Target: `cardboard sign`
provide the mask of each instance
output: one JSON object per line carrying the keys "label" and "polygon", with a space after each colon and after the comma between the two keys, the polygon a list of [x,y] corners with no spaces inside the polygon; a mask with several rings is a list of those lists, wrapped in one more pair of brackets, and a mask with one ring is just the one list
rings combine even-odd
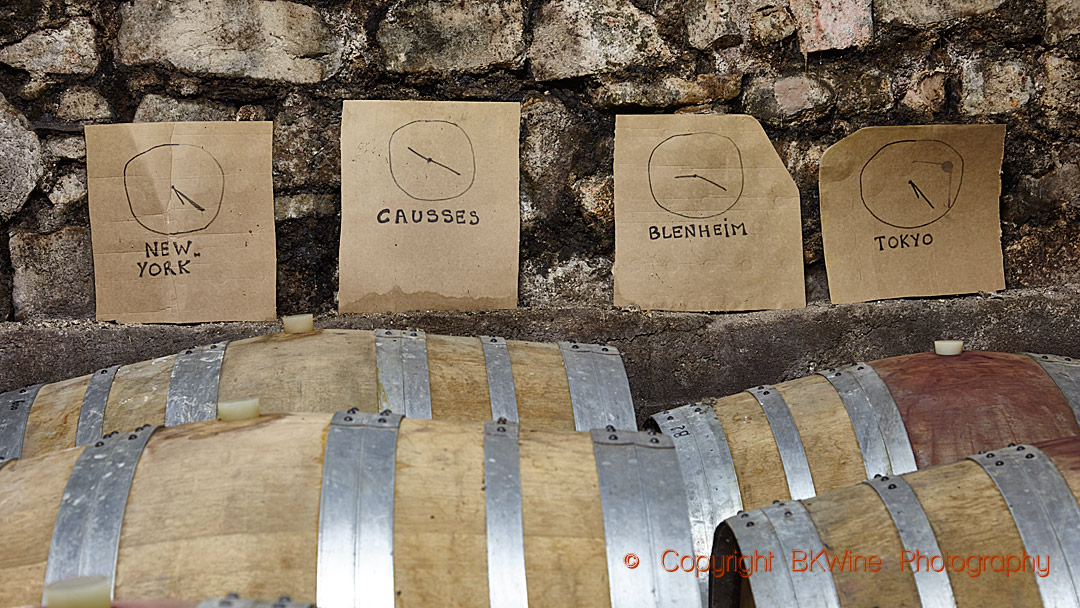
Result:
{"label": "cardboard sign", "polygon": [[842,303],[914,296],[932,296],[1004,289],[999,203],[1005,129],[1003,125],[932,125],[864,128],[829,148],[822,157],[820,173],[820,202],[823,244],[832,303]]}
{"label": "cardboard sign", "polygon": [[98,319],[125,322],[184,323],[243,320],[263,321],[276,319],[276,258],[271,159],[272,149],[272,122],[194,122],[103,125],[86,127],[88,185]]}
{"label": "cardboard sign", "polygon": [[617,117],[615,151],[615,228],[614,301],[617,306],[637,305],[642,308],[687,311],[722,311],[797,308],[805,306],[799,191],[759,123],[746,115],[652,115]]}
{"label": "cardboard sign", "polygon": [[394,312],[419,309],[468,310],[516,307],[519,241],[518,148],[520,105],[511,103],[383,101],[345,101],[343,109],[341,140],[342,172],[342,214],[341,218],[339,312]]}

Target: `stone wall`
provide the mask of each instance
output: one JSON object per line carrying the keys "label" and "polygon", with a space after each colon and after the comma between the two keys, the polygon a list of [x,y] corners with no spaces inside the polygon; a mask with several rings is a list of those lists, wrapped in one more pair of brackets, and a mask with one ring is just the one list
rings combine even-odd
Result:
{"label": "stone wall", "polygon": [[[1073,0],[695,0],[235,0],[134,0],[120,4],[87,0],[13,0],[0,7],[0,291],[0,316],[30,330],[58,319],[93,319],[94,295],[87,208],[83,125],[107,122],[195,120],[272,120],[274,124],[274,179],[277,226],[279,314],[335,311],[340,200],[339,123],[343,99],[497,100],[522,102],[520,306],[538,311],[570,308],[600,324],[611,307],[611,269],[614,252],[612,160],[615,114],[635,112],[744,112],[761,120],[801,190],[808,301],[812,308],[828,303],[818,215],[817,168],[823,149],[864,126],[894,124],[997,122],[1008,125],[1001,205],[1006,282],[1010,290],[1080,283],[1080,5]],[[898,342],[881,346],[882,354],[902,348]],[[809,323],[821,311],[798,313]],[[731,318],[772,318],[755,313]],[[147,346],[142,356],[162,354]]]}

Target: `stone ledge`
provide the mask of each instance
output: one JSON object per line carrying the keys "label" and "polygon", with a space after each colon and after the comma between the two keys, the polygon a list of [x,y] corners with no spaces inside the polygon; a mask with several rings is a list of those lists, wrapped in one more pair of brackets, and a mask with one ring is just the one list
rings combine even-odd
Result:
{"label": "stone ledge", "polygon": [[[934,338],[962,339],[969,348],[1016,352],[1033,351],[1080,357],[1080,283],[1045,289],[1026,289],[959,297],[897,300],[845,305],[815,305],[799,310],[719,314],[644,312],[583,308],[544,308],[475,312],[426,312],[368,315],[325,315],[316,319],[316,327],[360,329],[415,326],[432,333],[469,336],[487,334],[532,341],[574,340],[611,343],[622,351],[640,419],[664,406],[712,396],[725,396],[759,383],[775,383],[854,360],[866,360],[930,350]],[[278,323],[220,323],[183,326],[161,325],[124,325],[74,321],[0,323],[0,369],[6,370],[0,391],[82,375],[106,365],[125,364],[177,352],[190,346],[281,331]]]}

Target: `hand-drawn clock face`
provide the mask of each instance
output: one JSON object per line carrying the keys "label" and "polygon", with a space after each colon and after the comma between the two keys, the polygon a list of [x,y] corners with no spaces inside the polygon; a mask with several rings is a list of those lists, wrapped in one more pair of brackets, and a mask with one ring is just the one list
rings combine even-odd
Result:
{"label": "hand-drawn clock face", "polygon": [[732,139],[709,131],[670,136],[656,146],[650,155],[648,165],[650,191],[655,202],[666,211],[686,218],[701,219],[717,216],[731,209],[739,200],[743,191],[744,179],[741,152]]}
{"label": "hand-drawn clock face", "polygon": [[133,157],[125,164],[123,174],[125,192],[132,215],[146,230],[163,235],[176,235],[200,231],[209,227],[219,214],[224,194],[224,172],[216,158],[201,147],[187,144],[162,144],[151,148]]}
{"label": "hand-drawn clock face", "polygon": [[418,120],[403,125],[392,133],[389,143],[389,161],[391,175],[395,184],[408,196],[418,201],[444,201],[459,197],[470,189],[475,179],[475,155],[471,139],[461,127],[449,121],[435,120]]}
{"label": "hand-drawn clock face", "polygon": [[883,223],[896,228],[908,229],[924,227],[944,217],[955,205],[963,181],[964,159],[952,146],[937,140],[903,140],[890,143],[879,149],[865,164],[860,175],[860,193],[863,204],[874,217]]}

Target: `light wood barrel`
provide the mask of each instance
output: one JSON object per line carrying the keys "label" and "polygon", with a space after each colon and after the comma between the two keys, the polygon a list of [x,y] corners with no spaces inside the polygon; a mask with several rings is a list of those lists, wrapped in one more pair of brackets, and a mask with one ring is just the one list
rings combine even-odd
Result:
{"label": "light wood barrel", "polygon": [[[325,608],[344,606],[496,606],[495,595],[508,593],[534,607],[700,605],[705,593],[696,578],[664,572],[655,556],[669,548],[690,552],[690,533],[672,440],[656,433],[602,430],[585,433],[519,429],[510,423],[454,423],[351,411],[335,414],[272,415],[239,422],[204,422],[154,430],[142,428],[85,446],[9,462],[0,472],[0,606],[37,604],[45,582],[95,574],[114,577],[116,598],[165,598],[193,600],[236,593],[243,597],[276,597],[281,594]],[[120,493],[103,482],[88,490],[87,480],[121,480],[125,471],[134,478]],[[641,557],[636,569],[623,564],[628,552]],[[114,563],[109,559],[111,533],[119,540]],[[116,563],[114,573],[86,571],[107,566]]]}
{"label": "light wood barrel", "polygon": [[[1015,445],[977,454],[954,464],[938,466],[899,476],[886,476],[803,501],[784,501],[727,519],[716,531],[712,562],[717,566],[710,591],[710,607],[781,606],[899,607],[904,606],[980,608],[1044,606],[1067,607],[1080,604],[1080,440],[1075,437],[1032,445]],[[755,553],[774,556],[769,570],[761,559],[757,571],[749,558],[741,571],[720,571]],[[810,572],[808,552],[827,551]],[[836,559],[830,569],[827,557]]]}
{"label": "light wood barrel", "polygon": [[0,394],[0,459],[26,457],[85,444],[109,432],[133,428],[143,424],[172,424],[215,417],[216,402],[259,397],[262,413],[329,412],[352,406],[369,413],[387,409],[413,417],[461,421],[481,421],[504,417],[534,429],[585,430],[613,425],[619,428],[637,429],[627,378],[616,347],[570,343],[533,343],[490,337],[474,338],[427,335],[419,330],[399,331],[320,330],[302,334],[276,334],[185,350],[179,354],[119,367],[106,368],[84,377]]}
{"label": "light wood barrel", "polygon": [[1080,408],[1080,364],[1068,357],[968,351],[954,357],[922,353],[847,366],[772,386],[762,385],[732,396],[662,412],[652,418],[675,441],[687,490],[697,550],[706,554],[716,525],[739,510],[761,507],[775,500],[801,499],[848,486],[878,474],[891,475],[957,460],[971,453],[1014,442],[1036,442],[1080,434],[1076,416]]}

